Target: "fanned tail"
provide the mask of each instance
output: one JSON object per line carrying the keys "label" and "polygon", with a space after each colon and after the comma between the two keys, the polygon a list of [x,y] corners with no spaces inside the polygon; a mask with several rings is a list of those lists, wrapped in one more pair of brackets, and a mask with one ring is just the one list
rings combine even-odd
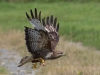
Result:
{"label": "fanned tail", "polygon": [[27,56],[23,58],[20,62],[18,66],[19,67],[20,67],[28,62],[32,62],[33,59],[32,56]]}

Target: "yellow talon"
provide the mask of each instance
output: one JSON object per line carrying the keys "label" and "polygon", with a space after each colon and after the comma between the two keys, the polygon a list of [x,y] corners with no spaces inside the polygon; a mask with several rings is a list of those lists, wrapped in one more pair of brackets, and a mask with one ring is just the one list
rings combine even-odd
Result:
{"label": "yellow talon", "polygon": [[[45,63],[45,61],[41,58],[37,58],[34,60],[39,60],[40,63],[43,67]],[[35,64],[34,65],[35,67]]]}
{"label": "yellow talon", "polygon": [[45,61],[41,58],[40,58],[40,62],[43,67],[45,63]]}
{"label": "yellow talon", "polygon": [[37,67],[37,63],[35,63],[34,66],[35,70]]}
{"label": "yellow talon", "polygon": [[34,63],[32,67],[32,68],[36,69],[37,67],[37,63]]}

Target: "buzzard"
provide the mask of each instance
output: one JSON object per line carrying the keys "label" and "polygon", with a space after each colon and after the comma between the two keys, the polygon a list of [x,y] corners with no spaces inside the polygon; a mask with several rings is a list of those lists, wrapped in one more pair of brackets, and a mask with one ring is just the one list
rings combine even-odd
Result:
{"label": "buzzard", "polygon": [[34,68],[36,68],[36,63],[39,62],[40,62],[41,65],[44,65],[45,64],[45,60],[51,59],[55,59],[60,57],[66,54],[63,53],[63,52],[55,50],[55,48],[57,44],[59,41],[59,33],[58,35],[59,27],[59,22],[57,25],[57,18],[54,18],[52,14],[50,17],[46,17],[46,18],[44,17],[41,21],[41,10],[38,15],[37,10],[35,7],[34,14],[33,13],[32,9],[31,11],[30,9],[31,18],[27,13],[26,11],[26,15],[29,21],[34,27],[35,28],[30,28],[25,26],[25,35],[26,45],[28,50],[31,54],[31,56],[27,56],[23,58],[20,62],[18,66],[19,67],[23,65],[28,62],[30,62],[34,63]]}

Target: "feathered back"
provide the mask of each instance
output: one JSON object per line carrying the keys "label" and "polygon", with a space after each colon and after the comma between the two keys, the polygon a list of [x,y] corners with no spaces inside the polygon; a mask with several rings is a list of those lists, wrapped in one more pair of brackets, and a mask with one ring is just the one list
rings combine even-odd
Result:
{"label": "feathered back", "polygon": [[49,18],[48,16],[45,21],[45,18],[42,19],[42,24],[41,21],[41,11],[40,11],[38,16],[37,11],[37,10],[35,7],[34,15],[31,9],[30,11],[31,15],[31,19],[30,17],[26,12],[26,15],[27,17],[30,22],[34,27],[34,29],[26,27],[25,28],[25,38],[27,47],[30,53],[31,52],[33,55],[34,51],[43,50],[48,50],[53,51],[55,48],[59,40],[59,37],[58,33],[59,29],[59,22],[57,25],[57,18],[53,19],[53,15]]}

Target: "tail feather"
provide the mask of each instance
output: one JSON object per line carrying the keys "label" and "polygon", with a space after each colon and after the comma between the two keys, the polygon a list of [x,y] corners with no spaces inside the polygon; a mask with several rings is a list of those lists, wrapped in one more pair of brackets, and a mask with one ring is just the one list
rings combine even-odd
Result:
{"label": "tail feather", "polygon": [[20,67],[25,64],[29,62],[32,62],[33,61],[33,57],[32,56],[30,57],[31,56],[27,56],[23,58],[20,62],[18,66],[19,67]]}

